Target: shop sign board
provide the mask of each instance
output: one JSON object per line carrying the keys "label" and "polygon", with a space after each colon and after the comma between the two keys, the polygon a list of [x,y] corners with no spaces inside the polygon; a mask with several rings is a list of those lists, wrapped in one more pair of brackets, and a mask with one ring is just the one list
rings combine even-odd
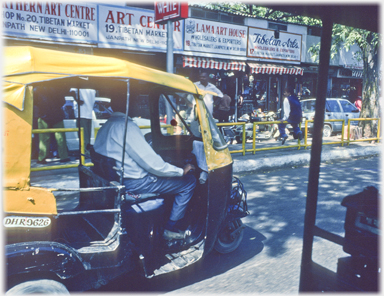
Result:
{"label": "shop sign board", "polygon": [[222,54],[234,56],[246,56],[247,36],[247,27],[238,25],[189,18],[185,20],[185,27],[184,50],[187,51],[203,52],[205,53]]}
{"label": "shop sign board", "polygon": [[97,5],[88,3],[32,2],[9,2],[7,1],[2,3],[3,11],[3,35],[27,38],[67,42],[88,43],[97,43]]}
{"label": "shop sign board", "polygon": [[[150,50],[161,50],[166,51],[167,47],[167,28],[166,24],[160,25],[155,23],[154,11],[142,9],[127,7],[103,5],[99,5],[99,47],[112,48],[140,48]],[[182,40],[183,27],[184,25],[183,21],[174,21],[173,26],[174,30],[173,34],[174,46],[174,50],[182,50],[183,45]]]}
{"label": "shop sign board", "polygon": [[274,38],[274,30],[262,29],[263,28],[248,27],[248,44],[247,57],[258,58],[261,60],[265,60],[269,61],[274,60],[278,61],[282,61],[301,62],[301,53],[302,35],[290,33],[279,31],[279,38]]}
{"label": "shop sign board", "polygon": [[154,6],[155,14],[155,23],[157,24],[161,24],[165,23],[169,20],[175,21],[178,20],[189,17],[188,16],[188,3],[186,2],[183,3],[179,2],[169,2],[164,1],[160,2],[155,2]]}

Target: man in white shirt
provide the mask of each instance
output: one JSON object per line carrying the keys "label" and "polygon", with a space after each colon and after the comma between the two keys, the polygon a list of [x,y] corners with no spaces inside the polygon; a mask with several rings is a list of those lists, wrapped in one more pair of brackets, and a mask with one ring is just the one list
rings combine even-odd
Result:
{"label": "man in white shirt", "polygon": [[[89,155],[89,151],[87,148],[90,141],[92,130],[92,117],[93,109],[96,98],[96,90],[92,89],[79,89],[79,94],[78,92],[79,98],[78,103],[80,106],[80,116],[79,121],[80,125],[83,129],[84,135],[84,144],[86,155]],[[75,116],[78,116],[77,111]]]}
{"label": "man in white shirt", "polygon": [[[179,221],[184,217],[188,203],[192,196],[196,185],[196,179],[194,175],[187,173],[195,168],[192,164],[187,164],[182,168],[177,167],[164,161],[152,148],[146,141],[139,128],[130,117],[128,122],[124,160],[124,184],[127,191],[133,194],[151,193],[170,194],[175,194],[175,198],[169,221],[167,222],[163,236],[166,240],[177,239],[183,239],[185,236],[185,232],[180,230]],[[124,137],[125,114],[118,112],[114,112],[108,120],[101,128],[98,133],[94,146],[94,150],[100,154],[115,159],[118,167],[121,167],[122,153]]]}
{"label": "man in white shirt", "polygon": [[[208,76],[207,72],[202,72],[200,75],[200,81],[194,83],[197,87],[201,89],[206,91],[210,91],[216,93],[218,97],[222,98],[223,97],[223,93],[214,85],[213,84],[208,82]],[[204,101],[206,105],[209,112],[213,115],[213,106],[214,102],[213,99],[213,95],[207,93],[204,97]]]}

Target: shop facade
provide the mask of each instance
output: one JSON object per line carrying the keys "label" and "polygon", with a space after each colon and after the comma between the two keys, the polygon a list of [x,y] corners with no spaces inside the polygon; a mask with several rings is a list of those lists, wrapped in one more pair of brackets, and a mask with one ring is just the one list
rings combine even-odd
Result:
{"label": "shop facade", "polygon": [[[307,50],[310,46],[320,41],[320,36],[312,36],[307,26],[273,22],[266,20],[239,16],[190,6],[189,18],[173,22],[173,39],[174,73],[187,77],[194,82],[199,80],[199,74],[203,71],[208,72],[213,83],[232,98],[233,105],[240,99],[253,101],[253,108],[276,111],[281,107],[284,88],[289,85],[294,87],[299,98],[316,97],[317,63],[312,61]],[[91,3],[81,4],[75,3],[41,3],[3,2],[3,40],[5,46],[13,46],[28,45],[80,53],[114,57],[127,60],[160,70],[166,70],[167,34],[167,26],[154,24],[154,10],[138,7]],[[342,96],[346,92],[354,97],[361,94],[361,64],[353,62],[353,57],[344,52],[336,62],[331,65],[328,92],[330,96]]]}

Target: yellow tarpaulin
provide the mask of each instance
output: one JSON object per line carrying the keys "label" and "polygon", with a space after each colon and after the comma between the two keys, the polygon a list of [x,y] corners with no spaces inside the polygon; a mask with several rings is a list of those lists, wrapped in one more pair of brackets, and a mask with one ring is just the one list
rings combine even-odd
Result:
{"label": "yellow tarpaulin", "polygon": [[23,111],[23,105],[25,94],[25,85],[54,79],[78,76],[129,78],[141,80],[154,83],[190,93],[201,94],[201,93],[190,80],[182,76],[156,70],[126,61],[115,58],[73,53],[30,47],[5,47],[4,51],[3,94],[3,101]]}

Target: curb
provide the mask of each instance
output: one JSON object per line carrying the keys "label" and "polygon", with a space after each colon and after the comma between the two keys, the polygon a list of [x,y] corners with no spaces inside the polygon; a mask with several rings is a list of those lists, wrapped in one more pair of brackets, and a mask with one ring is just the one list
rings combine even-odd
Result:
{"label": "curb", "polygon": [[[280,168],[285,167],[300,166],[310,164],[311,150],[306,150],[304,151],[296,151],[290,154],[266,156],[260,157],[261,158],[243,156],[234,159],[233,169],[233,173],[238,173]],[[321,160],[323,162],[338,159],[349,159],[355,157],[371,156],[380,155],[382,150],[382,145],[374,145],[376,146],[360,147],[338,147],[331,149],[322,149]],[[244,159],[240,158],[244,157]]]}

